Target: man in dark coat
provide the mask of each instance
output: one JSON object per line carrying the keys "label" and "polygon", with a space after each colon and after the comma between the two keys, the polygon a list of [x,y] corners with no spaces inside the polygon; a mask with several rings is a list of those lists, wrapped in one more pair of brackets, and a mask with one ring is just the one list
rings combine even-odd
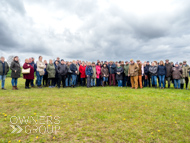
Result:
{"label": "man in dark coat", "polygon": [[111,87],[112,84],[112,80],[113,82],[114,87],[116,85],[115,81],[115,77],[116,65],[112,62],[114,61],[110,61],[109,65],[108,63],[109,75],[109,84]]}
{"label": "man in dark coat", "polygon": [[65,83],[66,77],[68,70],[66,63],[65,65],[63,58],[61,61],[61,64],[58,65],[56,71],[57,69],[58,77],[59,77],[58,84],[58,88],[60,88],[61,80],[62,82],[63,87],[65,87]]}
{"label": "man in dark coat", "polygon": [[144,68],[145,80],[147,80],[147,85],[148,83],[150,88],[151,86],[150,77],[149,68],[150,66],[149,61],[147,61],[146,66]]}
{"label": "man in dark coat", "polygon": [[6,76],[9,70],[9,66],[7,62],[6,62],[4,57],[1,57],[0,62],[0,79],[2,82],[1,81],[1,86],[2,90],[5,90],[5,88],[4,88]]}
{"label": "man in dark coat", "polygon": [[76,62],[74,59],[71,65],[70,64],[70,69],[72,73],[71,72],[72,81],[72,85],[70,85],[74,88],[76,84],[76,82],[77,74],[78,70],[76,66]]}
{"label": "man in dark coat", "polygon": [[166,59],[165,62],[166,72],[166,76],[165,81],[169,82],[168,83],[168,88],[170,88],[170,84],[172,73],[172,65],[170,64],[168,59]]}

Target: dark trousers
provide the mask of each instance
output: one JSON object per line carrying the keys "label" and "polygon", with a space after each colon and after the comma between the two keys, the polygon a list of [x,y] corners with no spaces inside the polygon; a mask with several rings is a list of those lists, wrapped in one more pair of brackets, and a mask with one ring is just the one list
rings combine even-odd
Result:
{"label": "dark trousers", "polygon": [[25,87],[29,87],[29,83],[32,81],[30,79],[26,79],[25,83]]}
{"label": "dark trousers", "polygon": [[85,86],[85,78],[81,78],[80,80],[81,82],[81,86]]}
{"label": "dark trousers", "polygon": [[59,85],[58,84],[59,78],[57,76],[54,80],[54,85],[53,86]]}
{"label": "dark trousers", "polygon": [[64,88],[65,87],[65,83],[66,77],[65,75],[59,75],[58,86],[59,88],[61,84],[61,81]]}
{"label": "dark trousers", "polygon": [[147,87],[149,85],[150,88],[151,86],[151,80],[150,82],[151,76],[150,75],[146,75],[148,76],[147,83]]}
{"label": "dark trousers", "polygon": [[188,86],[189,78],[187,77],[185,77],[186,88],[187,90]]}
{"label": "dark trousers", "polygon": [[91,76],[88,75],[87,80],[87,87],[91,87]]}
{"label": "dark trousers", "polygon": [[124,76],[124,82],[123,80],[124,84],[123,82],[123,87],[126,86],[128,86],[128,82],[129,78],[128,76]]}
{"label": "dark trousers", "polygon": [[148,85],[145,86],[145,76],[143,74],[142,79],[142,83],[143,87],[145,87]]}
{"label": "dark trousers", "polygon": [[54,86],[54,79],[56,78],[48,78],[48,85],[50,86]]}
{"label": "dark trousers", "polygon": [[47,86],[48,84],[48,75],[44,75],[43,78],[43,87],[44,85]]}
{"label": "dark trousers", "polygon": [[[165,83],[166,83],[166,81],[168,82],[168,88],[170,88],[170,80],[171,80],[171,77],[167,77],[165,78]],[[166,85],[166,84],[165,85]]]}
{"label": "dark trousers", "polygon": [[110,74],[109,77],[109,84],[111,87],[113,81],[113,83],[114,87],[116,85],[115,78],[115,74]]}
{"label": "dark trousers", "polygon": [[101,78],[96,78],[96,86],[100,86],[101,84]]}

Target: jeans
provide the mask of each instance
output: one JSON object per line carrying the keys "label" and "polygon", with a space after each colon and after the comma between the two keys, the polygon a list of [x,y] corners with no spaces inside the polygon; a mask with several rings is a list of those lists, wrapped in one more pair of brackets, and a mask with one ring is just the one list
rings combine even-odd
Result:
{"label": "jeans", "polygon": [[103,77],[103,81],[106,82],[108,82],[108,77]]}
{"label": "jeans", "polygon": [[0,80],[2,80],[2,82],[1,87],[4,88],[5,83],[6,75],[0,75]]}
{"label": "jeans", "polygon": [[154,86],[157,87],[157,76],[151,76],[152,85],[156,85]]}
{"label": "jeans", "polygon": [[180,79],[174,79],[174,87],[180,89]]}
{"label": "jeans", "polygon": [[12,82],[11,80],[12,86],[17,86],[17,79],[19,78],[12,78]]}
{"label": "jeans", "polygon": [[117,80],[118,84],[118,87],[122,87],[122,80]]}
{"label": "jeans", "polygon": [[34,80],[31,80],[30,83],[33,88],[34,85]]}
{"label": "jeans", "polygon": [[91,76],[88,75],[87,78],[87,87],[90,87],[91,85]]}
{"label": "jeans", "polygon": [[75,74],[71,74],[72,80],[72,84],[70,85],[75,86],[76,85],[76,81],[77,75]]}
{"label": "jeans", "polygon": [[159,75],[159,86],[160,88],[162,83],[164,88],[165,88],[165,75]]}
{"label": "jeans", "polygon": [[91,78],[91,86],[95,86],[95,79],[93,78]]}
{"label": "jeans", "polygon": [[37,85],[40,86],[41,86],[42,81],[43,77],[43,75],[41,76],[38,71],[36,71],[37,79]]}

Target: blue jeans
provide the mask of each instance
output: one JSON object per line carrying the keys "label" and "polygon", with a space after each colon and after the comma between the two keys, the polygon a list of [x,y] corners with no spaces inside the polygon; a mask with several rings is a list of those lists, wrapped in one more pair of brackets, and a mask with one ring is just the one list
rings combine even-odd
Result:
{"label": "blue jeans", "polygon": [[106,82],[108,82],[108,77],[103,77],[103,81]]}
{"label": "blue jeans", "polygon": [[12,86],[17,86],[17,79],[19,78],[12,78],[12,82],[11,80]]}
{"label": "blue jeans", "polygon": [[43,75],[41,76],[38,71],[36,71],[37,81],[37,85],[40,86],[41,86],[42,81],[43,77]]}
{"label": "blue jeans", "polygon": [[75,74],[71,74],[72,80],[72,85],[75,86],[76,85],[76,81],[77,75]]}
{"label": "blue jeans", "polygon": [[0,80],[2,80],[2,82],[1,87],[4,88],[5,83],[6,75],[0,75]]}
{"label": "blue jeans", "polygon": [[95,79],[93,78],[91,78],[91,86],[95,86]]}
{"label": "blue jeans", "polygon": [[118,87],[122,87],[122,80],[117,80],[118,84]]}
{"label": "blue jeans", "polygon": [[152,85],[156,85],[154,86],[157,87],[157,76],[151,76]]}
{"label": "blue jeans", "polygon": [[180,79],[174,79],[174,87],[180,89]]}
{"label": "blue jeans", "polygon": [[159,86],[160,88],[162,83],[164,88],[165,88],[165,75],[159,75]]}

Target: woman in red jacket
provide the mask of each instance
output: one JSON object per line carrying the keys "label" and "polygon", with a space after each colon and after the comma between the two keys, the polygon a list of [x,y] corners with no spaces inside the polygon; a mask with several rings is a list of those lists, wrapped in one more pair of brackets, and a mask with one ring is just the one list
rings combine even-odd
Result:
{"label": "woman in red jacket", "polygon": [[29,59],[26,59],[24,65],[23,64],[23,69],[27,69],[30,68],[30,73],[28,74],[23,74],[23,78],[26,79],[25,85],[25,89],[29,89],[29,83],[32,82],[30,81],[34,79],[34,67],[29,64]]}
{"label": "woman in red jacket", "polygon": [[86,68],[84,61],[83,61],[79,68],[80,75],[81,81],[81,86],[85,86],[85,80],[86,76],[85,72]]}

